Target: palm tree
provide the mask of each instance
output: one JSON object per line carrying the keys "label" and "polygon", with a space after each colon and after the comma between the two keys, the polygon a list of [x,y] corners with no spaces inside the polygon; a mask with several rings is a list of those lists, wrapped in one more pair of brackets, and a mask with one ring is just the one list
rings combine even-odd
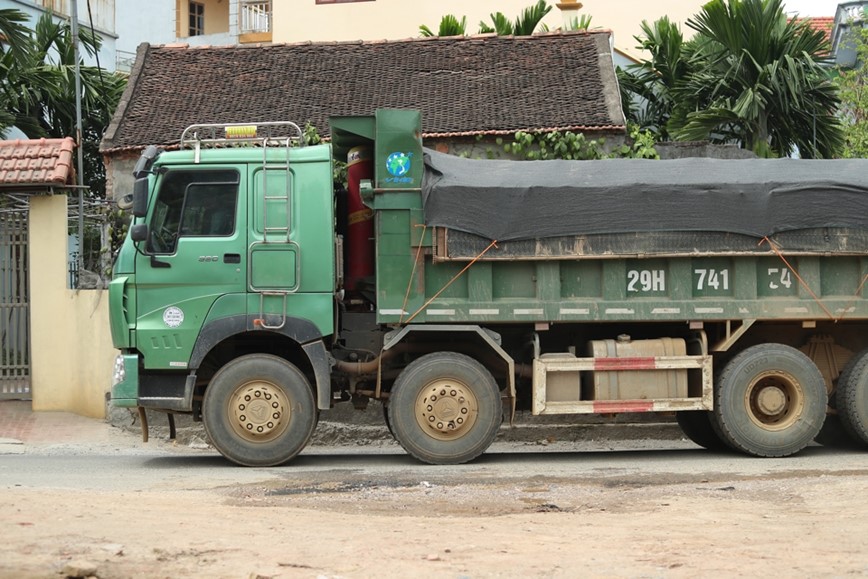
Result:
{"label": "palm tree", "polygon": [[711,136],[715,141],[736,142],[762,156],[785,156],[798,149],[802,157],[831,157],[842,144],[841,127],[836,115],[840,100],[825,63],[829,47],[822,32],[811,30],[808,22],[789,19],[783,12],[781,0],[713,0],[703,6],[699,14],[686,23],[698,33],[691,51],[689,70],[685,80],[675,90],[676,97],[694,103],[695,111],[688,114],[676,137],[682,139],[703,139]]}
{"label": "palm tree", "polygon": [[[25,24],[28,19],[26,13],[13,9],[1,9],[0,14],[0,34],[5,38],[5,43],[0,43],[0,74],[7,79],[10,72],[29,59],[28,29]],[[4,106],[0,111],[0,135],[15,123],[15,116],[10,107]],[[7,105],[7,100],[0,95],[0,99]],[[5,83],[0,88],[6,88]]]}
{"label": "palm tree", "polygon": [[442,17],[438,30],[436,34],[426,25],[420,25],[420,32],[423,37],[444,36],[462,36],[466,34],[466,16],[462,16],[460,21],[453,14],[448,14]]}
{"label": "palm tree", "polygon": [[[492,24],[490,25],[483,21],[479,22],[479,33],[494,33],[499,36],[510,35],[523,36],[532,35],[537,28],[546,29],[545,25],[540,26],[541,21],[552,9],[545,0],[537,0],[536,4],[524,9],[514,22],[500,12],[490,14]],[[420,33],[422,37],[443,36],[457,36],[466,34],[466,17],[462,17],[460,21],[452,14],[443,15],[436,35],[427,25],[420,26]],[[583,16],[581,20],[576,21],[574,29],[588,29],[591,18]]]}
{"label": "palm tree", "polygon": [[[75,55],[69,23],[57,23],[47,14],[40,18],[33,32],[22,25],[27,19],[26,15],[17,11],[0,11],[0,30],[7,34],[9,48],[0,54],[0,109],[5,113],[0,119],[0,132],[14,125],[31,138],[73,136],[76,131],[75,89]],[[82,145],[85,158],[85,181],[97,195],[104,192],[104,169],[98,150],[99,141],[110,120],[127,82],[123,76],[106,72],[96,67],[80,65],[82,112]],[[80,35],[81,45],[93,55],[99,50],[101,40],[86,30],[82,30]],[[10,35],[5,30],[11,26],[14,34]]]}
{"label": "palm tree", "polygon": [[649,60],[618,70],[619,83],[622,91],[622,100],[627,118],[645,130],[650,130],[660,142],[670,140],[669,123],[679,104],[675,92],[680,83],[686,78],[689,70],[689,57],[691,45],[685,42],[680,27],[665,16],[650,24],[646,20],[641,23],[642,36],[634,37],[641,44],[637,47],[642,49],[652,56]]}
{"label": "palm tree", "polygon": [[480,22],[479,29],[479,33],[495,33],[500,36],[507,35],[525,36],[532,35],[543,19],[552,9],[545,0],[538,0],[535,4],[523,10],[513,24],[503,13],[499,12],[490,15],[492,21],[493,27],[484,22]]}

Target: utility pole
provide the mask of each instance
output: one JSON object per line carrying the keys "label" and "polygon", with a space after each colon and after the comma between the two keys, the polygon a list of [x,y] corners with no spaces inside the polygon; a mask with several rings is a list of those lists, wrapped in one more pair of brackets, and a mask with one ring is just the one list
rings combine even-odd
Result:
{"label": "utility pole", "polygon": [[77,0],[71,0],[71,31],[73,39],[74,57],[75,96],[76,118],[77,173],[78,197],[78,266],[79,276],[83,271],[84,236],[83,167],[82,111],[81,102],[81,82],[79,48],[78,16],[77,5]]}

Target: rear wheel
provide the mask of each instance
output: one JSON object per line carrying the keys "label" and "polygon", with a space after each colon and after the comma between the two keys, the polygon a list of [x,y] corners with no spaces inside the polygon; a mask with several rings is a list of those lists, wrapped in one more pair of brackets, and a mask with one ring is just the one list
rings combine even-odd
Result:
{"label": "rear wheel", "polygon": [[845,431],[862,446],[868,445],[868,350],[864,350],[853,357],[839,377],[836,396],[838,416]]}
{"label": "rear wheel", "polygon": [[294,365],[279,357],[262,354],[254,354],[241,357],[227,364],[215,375],[207,389],[203,401],[202,416],[206,432],[215,448],[228,459],[243,466],[272,466],[285,463],[298,454],[307,444],[316,426],[317,411],[312,390],[306,378]]}
{"label": "rear wheel", "polygon": [[796,349],[780,344],[764,344],[748,348],[729,361],[715,384],[715,406],[712,425],[721,438],[734,448],[754,456],[769,457],[781,457],[793,454],[807,446],[819,432],[825,418],[827,395],[824,379],[811,359]]}
{"label": "rear wheel", "polygon": [[446,352],[425,355],[407,366],[401,373],[393,386],[388,406],[388,421],[396,439],[408,453],[421,461],[432,464],[459,464],[472,460],[484,452],[494,439],[502,419],[502,408],[498,386],[488,370],[476,361],[463,354]]}
{"label": "rear wheel", "polygon": [[389,412],[388,405],[384,403],[382,408],[383,412],[384,420],[386,426],[390,434],[394,439],[394,434],[389,416]]}
{"label": "rear wheel", "polygon": [[862,443],[856,441],[844,427],[841,423],[840,417],[836,414],[828,414],[820,431],[814,441],[824,446],[835,447],[845,449],[850,449],[862,447]]}
{"label": "rear wheel", "polygon": [[676,419],[684,434],[693,442],[706,449],[714,451],[721,451],[730,450],[730,448],[717,434],[712,425],[712,413],[708,411],[680,411],[676,413]]}

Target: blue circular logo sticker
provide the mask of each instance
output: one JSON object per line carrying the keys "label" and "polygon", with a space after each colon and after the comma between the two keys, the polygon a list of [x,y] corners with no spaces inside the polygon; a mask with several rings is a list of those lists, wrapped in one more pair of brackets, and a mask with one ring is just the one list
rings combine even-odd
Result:
{"label": "blue circular logo sticker", "polygon": [[411,165],[410,155],[400,152],[394,152],[387,157],[386,164],[387,170],[392,176],[399,177],[403,176],[409,172]]}

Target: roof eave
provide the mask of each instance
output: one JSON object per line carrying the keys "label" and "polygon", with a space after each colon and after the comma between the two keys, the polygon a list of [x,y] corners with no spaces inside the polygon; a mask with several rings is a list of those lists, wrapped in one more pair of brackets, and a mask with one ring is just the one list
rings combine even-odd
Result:
{"label": "roof eave", "polygon": [[133,97],[145,63],[147,53],[150,47],[149,43],[143,42],[138,46],[135,60],[129,76],[127,84],[109,125],[101,141],[99,150],[103,153],[112,150],[111,145],[122,122],[129,104]]}

